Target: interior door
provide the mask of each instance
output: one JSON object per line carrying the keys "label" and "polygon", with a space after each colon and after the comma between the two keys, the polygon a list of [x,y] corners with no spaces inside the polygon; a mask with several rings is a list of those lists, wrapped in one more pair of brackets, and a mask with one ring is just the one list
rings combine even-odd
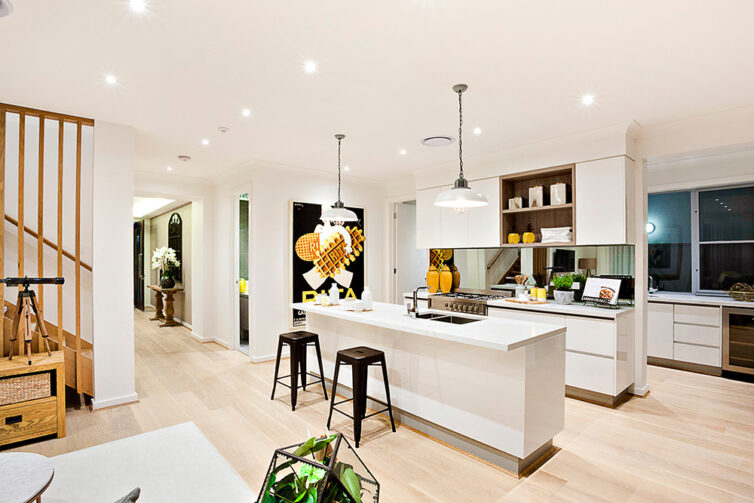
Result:
{"label": "interior door", "polygon": [[134,296],[134,307],[143,311],[144,307],[144,229],[143,222],[134,222],[133,235],[133,241],[134,245],[133,254],[133,260],[134,268],[133,272]]}
{"label": "interior door", "polygon": [[428,250],[416,248],[417,217],[417,207],[415,201],[405,203],[396,204],[395,209],[395,282],[395,303],[403,303],[403,293],[412,292],[418,286],[425,284],[425,277],[428,265]]}

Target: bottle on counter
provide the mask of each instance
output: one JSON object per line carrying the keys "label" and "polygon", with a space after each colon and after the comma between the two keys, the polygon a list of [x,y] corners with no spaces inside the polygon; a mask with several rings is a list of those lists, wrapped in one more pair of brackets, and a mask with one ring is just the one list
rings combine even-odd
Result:
{"label": "bottle on counter", "polygon": [[373,300],[373,295],[369,287],[365,286],[361,296],[361,300],[363,304],[363,310],[372,310]]}
{"label": "bottle on counter", "polygon": [[339,303],[339,289],[337,283],[333,282],[329,290],[330,304],[335,305]]}

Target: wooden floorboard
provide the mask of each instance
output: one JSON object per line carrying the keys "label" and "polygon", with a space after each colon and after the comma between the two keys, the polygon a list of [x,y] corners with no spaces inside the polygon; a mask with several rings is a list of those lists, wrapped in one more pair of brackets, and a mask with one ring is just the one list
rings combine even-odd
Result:
{"label": "wooden floorboard", "polygon": [[[645,399],[634,398],[614,410],[566,398],[566,429],[553,441],[560,450],[532,475],[520,480],[399,426],[397,434],[390,432],[385,421],[377,418],[366,421],[359,453],[381,483],[381,501],[388,502],[664,501],[697,502],[754,501],[754,384],[653,366],[648,367],[651,392]],[[193,421],[254,490],[258,491],[274,449],[306,439],[308,434],[323,434],[328,410],[320,391],[301,392],[296,413],[290,411],[288,388],[280,387],[275,401],[269,400],[274,364],[250,364],[246,355],[214,344],[198,344],[184,327],[160,328],[142,312],[135,312],[136,381],[140,402],[91,413],[86,407],[68,409],[67,437],[27,445],[17,449],[51,456],[187,421]],[[342,416],[333,418],[333,427],[352,437],[349,420]]]}

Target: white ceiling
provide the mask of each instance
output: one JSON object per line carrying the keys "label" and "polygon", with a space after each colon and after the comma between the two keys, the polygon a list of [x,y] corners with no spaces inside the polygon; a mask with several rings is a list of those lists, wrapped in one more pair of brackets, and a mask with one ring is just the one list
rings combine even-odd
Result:
{"label": "white ceiling", "polygon": [[[0,20],[0,101],[69,113],[132,125],[138,130],[136,170],[166,173],[166,165],[174,166],[173,174],[209,178],[251,159],[321,170],[335,170],[336,151],[335,132],[346,133],[342,156],[352,175],[384,179],[455,159],[457,147],[431,148],[419,145],[421,137],[437,134],[457,135],[457,103],[451,85],[463,81],[471,86],[464,96],[466,158],[516,145],[631,120],[647,125],[754,103],[754,36],[751,31],[754,3],[750,0],[685,1],[679,0],[612,1],[388,0],[367,3],[350,0],[247,0],[203,2],[180,0],[148,0],[149,12],[140,16],[129,9],[127,0],[16,0],[14,14]],[[579,98],[588,92],[596,95],[597,104],[584,109]],[[303,73],[303,63],[310,58],[320,65],[317,74]],[[117,86],[104,84],[105,73],[118,76]],[[176,160],[178,153],[194,157],[188,164]],[[240,115],[244,106],[253,110],[250,119]],[[479,137],[470,133],[475,125],[484,129]],[[224,136],[216,131],[219,125],[231,128]],[[210,147],[201,146],[201,138],[210,138]]]}

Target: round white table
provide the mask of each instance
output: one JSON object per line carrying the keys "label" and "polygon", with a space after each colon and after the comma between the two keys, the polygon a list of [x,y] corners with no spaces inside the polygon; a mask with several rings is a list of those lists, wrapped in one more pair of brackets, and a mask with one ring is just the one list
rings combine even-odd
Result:
{"label": "round white table", "polygon": [[49,486],[54,475],[54,469],[50,459],[37,454],[14,452],[0,454],[0,500],[4,503],[20,503],[41,502],[41,495]]}

